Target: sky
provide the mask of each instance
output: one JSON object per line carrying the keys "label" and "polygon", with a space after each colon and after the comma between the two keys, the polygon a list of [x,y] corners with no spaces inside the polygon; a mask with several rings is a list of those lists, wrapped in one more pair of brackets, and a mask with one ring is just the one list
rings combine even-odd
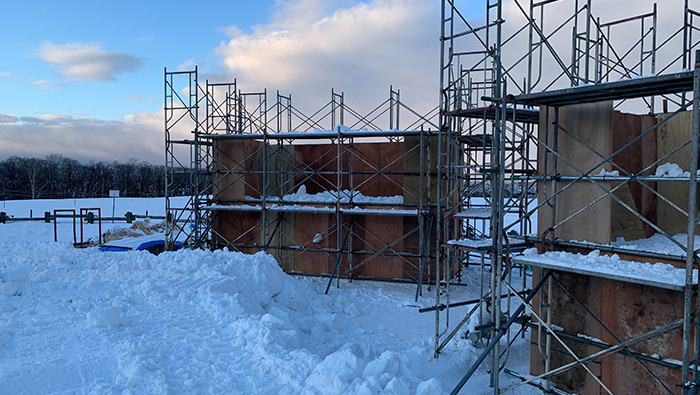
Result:
{"label": "sky", "polygon": [[[200,3],[180,1],[133,1],[103,2],[69,0],[57,2],[8,2],[2,6],[5,17],[0,27],[0,50],[3,54],[0,73],[0,160],[14,155],[38,158],[55,152],[85,162],[90,160],[123,161],[134,159],[159,164],[164,163],[163,70],[190,70],[197,64],[201,81],[226,82],[235,78],[243,91],[279,90],[283,94],[293,94],[295,106],[310,114],[330,100],[331,89],[343,92],[350,107],[374,107],[388,98],[390,85],[401,90],[401,100],[420,112],[436,106],[439,96],[440,0],[217,0]],[[597,12],[618,17],[651,10],[651,1],[608,0]],[[460,9],[468,20],[481,18],[485,1],[460,0]],[[518,14],[510,0],[504,13],[507,20]],[[666,12],[660,23],[681,16]]]}
{"label": "sky", "polygon": [[166,67],[170,70],[189,70],[198,65],[201,82],[206,78],[216,82],[236,80],[243,91],[280,90],[317,109],[330,99],[330,90],[346,91],[347,101],[355,93],[359,102],[370,96],[377,104],[387,98],[390,84],[412,93],[430,90],[431,102],[437,97],[437,77],[439,41],[439,2],[432,0],[316,0],[210,1],[203,3],[180,1],[134,1],[100,2],[69,0],[58,2],[9,2],[3,5],[4,20],[0,27],[0,50],[4,54],[0,72],[0,160],[14,155],[42,157],[55,152],[81,160],[143,160],[159,164],[164,162],[163,101],[163,72]]}

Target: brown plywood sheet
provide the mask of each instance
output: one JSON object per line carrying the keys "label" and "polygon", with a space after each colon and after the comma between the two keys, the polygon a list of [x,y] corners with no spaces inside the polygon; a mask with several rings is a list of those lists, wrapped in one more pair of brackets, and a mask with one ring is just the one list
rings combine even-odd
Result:
{"label": "brown plywood sheet", "polygon": [[353,219],[356,225],[352,228],[355,234],[352,245],[355,251],[368,251],[373,253],[362,254],[353,254],[353,265],[356,266],[367,260],[362,266],[354,268],[352,275],[385,278],[407,278],[403,271],[405,263],[402,257],[395,256],[372,256],[374,252],[382,250],[386,247],[386,252],[399,251],[404,251],[402,241],[395,243],[403,234],[403,227],[401,222],[397,222],[397,218],[390,216],[366,216],[358,215]]}
{"label": "brown plywood sheet", "polygon": [[[243,244],[253,246],[261,242],[261,233],[262,229],[261,222],[261,212],[238,212],[220,211],[215,214],[215,229],[214,242],[226,245],[232,245]],[[254,253],[260,250],[256,247],[245,247],[237,246],[230,249],[247,253]]]}
{"label": "brown plywood sheet", "polygon": [[[615,240],[620,237],[629,240],[634,240],[646,238],[647,236],[645,232],[644,223],[641,219],[628,209],[616,201],[611,201],[611,207],[612,211],[611,216],[611,225],[610,234],[611,240]],[[615,196],[636,212],[638,207],[636,204],[632,191],[634,185],[627,184],[622,186],[614,192]],[[637,190],[639,199],[639,203],[641,206],[641,190]],[[609,183],[611,188],[616,186],[620,183]]]}
{"label": "brown plywood sheet", "polygon": [[[336,249],[336,242],[335,219],[330,214],[300,213],[295,213],[294,219],[293,240],[294,246],[302,246],[307,248],[322,249]],[[294,270],[299,272],[310,273],[317,273],[321,274],[330,273],[335,263],[335,254],[330,255],[325,252],[302,251],[295,252],[294,263]],[[312,241],[317,233],[322,234],[323,238],[319,243],[315,244]]]}
{"label": "brown plywood sheet", "polygon": [[[645,135],[642,139],[642,168],[650,168],[641,175],[654,175],[656,170],[656,165],[651,166],[657,159],[658,150],[657,145],[657,136],[658,132],[656,130]],[[657,225],[657,197],[655,193],[650,190],[657,191],[657,183],[646,183],[650,188],[642,188],[641,195],[641,205],[640,207],[642,215],[653,223]],[[656,117],[646,116],[641,116],[641,126],[640,130],[642,134],[653,127],[657,121]],[[643,224],[646,236],[649,237],[655,233],[655,230],[647,224]]]}
{"label": "brown plywood sheet", "polygon": [[[559,110],[559,123],[572,137],[560,130],[556,142],[557,152],[579,170],[588,171],[600,162],[600,157],[578,141],[582,141],[604,157],[610,155],[612,147],[612,102],[604,102],[564,107]],[[609,243],[611,236],[611,198],[604,198],[578,215],[559,226],[556,231],[556,237],[568,240],[582,240],[601,243]],[[600,188],[588,182],[574,184],[556,197],[556,223],[560,222],[604,194]],[[551,147],[555,146],[553,127],[555,108],[541,108],[540,113],[539,137]],[[544,205],[538,212],[538,234],[542,235],[552,224],[551,209]],[[580,175],[576,170],[559,158],[556,173],[563,175]],[[538,197],[542,202],[545,197],[551,195],[551,183],[538,182]],[[539,146],[538,173],[545,174],[545,149]],[[550,154],[547,157],[547,174],[551,176],[554,169],[552,163],[554,156]],[[557,192],[570,182],[556,182]],[[604,164],[603,168],[611,171],[611,164]],[[609,188],[608,183],[601,183],[604,187]],[[601,170],[595,170],[596,175]]]}
{"label": "brown plywood sheet", "polygon": [[[552,292],[552,311],[553,323],[562,328],[567,333],[584,333],[590,336],[600,338],[601,332],[600,326],[596,324],[594,319],[575,301],[571,298],[557,285],[553,283]],[[570,291],[594,313],[599,313],[601,308],[601,293],[602,279],[557,271],[556,276]],[[577,367],[555,376],[552,381],[556,384],[558,388],[568,392],[583,394],[598,394],[598,383],[581,367]],[[532,335],[533,346],[531,356],[531,373],[534,375],[543,373],[544,363],[536,344],[542,341],[544,350],[544,335],[538,341],[538,330],[532,329]],[[552,338],[551,369],[567,364],[574,361],[562,345]],[[565,344],[579,357],[588,355],[599,350],[592,346],[572,340],[564,340]],[[600,375],[600,364],[589,362],[586,366],[596,375]],[[540,306],[538,302],[542,300],[547,301],[546,286],[533,305]],[[546,310],[537,310],[542,318],[546,318]],[[537,269],[537,281],[539,278],[539,269]]]}
{"label": "brown plywood sheet", "polygon": [[[420,167],[420,154],[405,156],[406,142],[392,143],[363,143],[340,146],[340,160],[337,145],[331,144],[280,146],[266,145],[267,169],[271,171],[265,179],[265,190],[277,196],[297,191],[302,184],[309,194],[336,190],[339,182],[342,189],[350,189],[351,185],[366,196],[391,196],[404,194],[404,173],[414,160]],[[286,213],[280,223],[281,213],[267,212],[268,235],[272,240],[262,240],[262,218],[260,213],[221,211],[217,227],[222,243],[245,240],[251,244],[270,244],[270,252],[276,257],[285,270],[313,273],[330,273],[336,261],[337,238],[335,214],[302,212]],[[341,216],[343,221],[354,220],[353,229],[357,233],[346,248],[353,252],[342,256],[340,274],[347,275],[351,263],[356,266],[363,260],[372,257],[367,263],[353,271],[353,275],[386,278],[417,278],[418,259],[412,258],[374,256],[358,251],[377,251],[402,238],[404,233],[418,226],[418,218],[354,214]],[[255,173],[263,169],[261,142],[223,141],[215,142],[219,173],[247,171],[246,175],[222,174],[215,188],[215,201],[241,200],[246,196],[261,196],[255,189],[262,185],[263,178]],[[393,245],[388,251],[415,253],[419,252],[416,234]],[[323,240],[315,246],[311,241],[316,233],[324,234]],[[353,169],[353,176],[345,175],[338,181],[338,168],[345,172]],[[303,251],[304,248],[326,249],[329,251]],[[300,171],[316,172],[316,174],[293,174]],[[243,237],[249,231],[255,237]],[[258,251],[251,246],[249,253]],[[386,173],[381,175],[372,174],[378,172]],[[354,155],[350,162],[350,152]]]}
{"label": "brown plywood sheet", "polygon": [[[430,156],[425,151],[421,167],[420,142],[421,137],[415,136],[406,136],[403,144],[405,152],[410,152],[404,162],[404,172],[418,174],[422,171],[430,173],[430,185],[424,184],[423,189],[423,203],[427,204],[428,191],[430,194],[430,201],[435,202],[437,198],[437,190],[438,136],[430,136]],[[411,204],[418,204],[420,191],[420,176],[408,175],[403,178],[404,184],[403,193],[404,203]],[[427,143],[427,138],[424,144],[424,150]]]}
{"label": "brown plywood sheet", "polygon": [[[679,320],[682,316],[683,293],[681,292],[577,274],[556,272],[557,279],[596,316],[615,337],[606,330],[589,314],[557,285],[553,286],[553,301],[552,305],[553,323],[563,328],[566,333],[583,335],[597,339],[612,345],[639,336],[666,324]],[[664,393],[663,389],[633,357],[621,354],[614,354],[587,365],[614,394]],[[656,355],[662,359],[682,360],[682,331],[678,329],[633,346],[631,351],[648,355]],[[581,394],[599,394],[603,393],[596,382],[580,368],[553,377],[553,381],[559,388],[569,392]],[[680,372],[650,363],[643,363],[675,393],[679,393]],[[531,350],[531,374],[543,373],[544,363],[537,346],[538,342],[544,342],[544,337],[538,339],[537,330],[533,330],[531,336],[533,343]],[[601,349],[581,343],[565,341],[580,358],[597,352]],[[571,357],[555,351],[552,355],[551,369],[573,361]],[[546,300],[546,286],[543,292],[532,300],[536,310],[543,318],[547,309],[540,309],[540,300]],[[533,282],[540,279],[540,269],[533,270]],[[553,350],[563,350],[556,340],[552,340]]]}
{"label": "brown plywood sheet", "polygon": [[[607,157],[625,146],[655,124],[655,118],[650,116],[629,114],[612,111],[611,102],[562,107],[559,111],[559,124],[566,132],[560,130],[556,144],[558,151],[572,166],[559,159],[556,173],[563,175],[581,175],[574,168],[584,171],[589,171]],[[657,220],[656,209],[657,202],[654,193],[637,182],[630,182],[619,188],[614,194],[634,211],[629,210],[610,197],[606,197],[556,229],[556,237],[567,240],[583,240],[601,243],[607,243],[620,237],[630,240],[648,237],[654,233],[653,229],[634,213],[638,213],[654,224]],[[631,174],[650,175],[654,173],[654,167],[642,173],[644,169],[656,160],[657,147],[656,134],[651,132],[613,157],[614,166],[609,162],[602,166],[606,171],[617,170],[623,175],[627,172]],[[557,223],[605,194],[600,188],[589,182],[580,182],[568,188],[557,197]],[[553,134],[554,108],[541,110],[540,137],[547,140],[550,147],[554,146]],[[545,206],[539,213],[539,233],[541,234],[552,225],[551,216],[551,207]],[[540,199],[552,194],[550,182],[544,190],[543,183],[538,183],[538,194]],[[540,149],[538,172],[543,175],[545,165],[543,149]],[[554,155],[547,155],[548,174],[552,174]],[[610,189],[618,184],[607,182],[599,182],[603,187]],[[557,182],[557,190],[563,189],[570,182]],[[595,175],[600,173],[600,166],[590,173]],[[655,183],[648,183],[651,189],[657,188]]]}
{"label": "brown plywood sheet", "polygon": [[[656,161],[656,132],[651,132],[615,155],[612,160],[615,165],[613,170],[621,170],[620,175],[625,175],[625,171],[633,175],[653,175],[655,171],[655,166],[645,172],[641,171]],[[617,152],[633,141],[657,122],[654,116],[629,114],[614,111],[613,118],[612,151]],[[613,230],[612,239],[623,237],[628,240],[649,237],[654,233],[654,229],[617,202],[613,202],[612,209],[612,224]],[[629,182],[614,194],[652,223],[656,223],[655,197],[654,193],[637,182]],[[655,189],[655,183],[647,183],[651,189]]]}
{"label": "brown plywood sheet", "polygon": [[[362,143],[352,145],[353,158],[352,163],[352,171],[360,173],[374,173],[372,174],[352,174],[352,184],[354,189],[367,196],[394,196],[403,194],[403,177],[402,173],[404,169],[404,143]],[[349,152],[343,154],[344,169],[350,170],[349,157]],[[344,180],[344,186],[349,187],[348,180]],[[350,149],[349,145],[344,148]]]}
{"label": "brown plywood sheet", "polygon": [[260,197],[258,175],[254,172],[260,168],[260,149],[261,143],[254,140],[215,140],[213,149],[215,178],[213,191],[215,200],[241,200],[246,196]]}
{"label": "brown plywood sheet", "polygon": [[337,190],[337,173],[338,169],[337,156],[337,146],[330,144],[315,144],[313,145],[296,145],[294,150],[295,152],[295,167],[293,171],[298,172],[302,171],[307,172],[318,172],[315,174],[298,174],[294,176],[294,186],[293,191],[296,192],[299,186],[305,185],[308,194],[313,194],[329,190],[333,191]]}
{"label": "brown plywood sheet", "polygon": [[[658,134],[658,158],[662,157],[689,141],[692,127],[692,111],[686,111],[675,116],[659,127]],[[671,235],[682,233],[687,233],[687,216],[662,200],[659,200],[657,208],[657,217],[659,227]],[[688,209],[688,183],[682,182],[660,182],[657,187],[660,194],[668,199],[685,211]],[[662,161],[661,164],[668,163],[676,163],[685,171],[689,171],[691,153],[689,144]],[[659,121],[668,118],[669,114],[660,114]],[[700,234],[700,230],[696,229],[696,234]]]}
{"label": "brown plywood sheet", "polygon": [[[603,299],[607,302],[603,305],[602,320],[614,335],[621,341],[627,340],[641,335],[666,324],[682,318],[683,293],[674,291],[608,280],[603,280]],[[614,394],[666,393],[663,387],[654,380],[633,357],[618,354],[603,358],[602,379]],[[677,330],[631,347],[631,351],[652,355],[657,355],[662,359],[682,360],[682,330]],[[680,372],[646,362],[645,365],[657,375],[665,385],[679,395],[681,391],[677,384],[681,381]],[[604,331],[600,339],[610,344],[618,343],[613,337]]]}

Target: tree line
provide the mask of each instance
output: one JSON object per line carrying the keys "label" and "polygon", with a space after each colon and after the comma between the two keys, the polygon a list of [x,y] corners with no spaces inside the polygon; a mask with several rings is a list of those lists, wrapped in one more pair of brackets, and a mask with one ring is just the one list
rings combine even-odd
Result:
{"label": "tree line", "polygon": [[164,186],[165,168],[161,165],[154,165],[148,162],[131,159],[125,163],[115,162],[90,161],[86,164],[59,154],[51,154],[44,158],[26,158],[14,156],[0,162],[0,192],[4,200],[59,198],[86,198],[109,197],[109,190],[119,190],[122,197],[157,197],[165,195]]}

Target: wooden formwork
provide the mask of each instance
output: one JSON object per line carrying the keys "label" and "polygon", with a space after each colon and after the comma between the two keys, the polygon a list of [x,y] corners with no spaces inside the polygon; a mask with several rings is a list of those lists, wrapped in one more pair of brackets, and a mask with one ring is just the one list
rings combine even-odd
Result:
{"label": "wooden formwork", "polygon": [[[646,333],[663,325],[683,318],[683,292],[573,273],[555,272],[558,284],[553,286],[551,304],[552,323],[567,333],[611,345]],[[558,131],[558,152],[580,170],[587,171],[627,145],[668,115],[654,116],[626,114],[613,111],[611,102],[560,107],[558,124],[567,132]],[[621,237],[631,240],[649,237],[655,230],[607,195],[567,223],[556,228],[557,239],[607,244]],[[681,370],[647,362],[643,366],[630,355],[616,353],[586,365],[614,393],[664,393],[664,389],[646,370],[651,371],[675,393],[680,393]],[[601,167],[607,171],[618,170],[622,176],[624,170],[634,175],[653,176],[657,167],[652,164],[690,139],[692,114],[688,112],[679,115],[620,152]],[[668,234],[686,233],[688,218],[654,195],[654,190],[686,210],[688,206],[688,186],[686,182],[646,182],[647,188],[634,181],[617,190],[614,195]],[[560,222],[605,193],[591,182],[579,182],[557,197],[555,222]],[[630,351],[663,360],[682,360],[682,331],[678,329],[632,347]],[[597,394],[605,392],[581,366],[552,377],[552,381],[562,390],[582,394]],[[533,329],[531,356],[531,374],[540,374],[544,371],[543,338]],[[550,147],[556,146],[552,137],[554,109],[542,107],[539,127],[541,138]],[[572,362],[573,358],[560,346],[553,345],[550,369]],[[579,341],[565,340],[566,344],[580,357],[592,354],[602,348]],[[690,149],[686,147],[660,163],[677,163],[686,170],[690,161]],[[538,213],[538,234],[543,235],[551,225],[551,209],[545,206]],[[577,176],[582,174],[560,160],[555,174]],[[547,292],[543,291],[532,301],[537,313],[546,314],[546,308],[540,309],[540,300],[547,300]],[[637,256],[624,256],[629,260],[654,263],[660,259]],[[544,199],[551,184],[538,183],[539,198]],[[542,148],[538,162],[540,175],[546,173]],[[620,181],[598,181],[609,190],[617,186]],[[546,174],[553,175],[551,155],[547,163]],[[665,261],[679,268],[684,268],[684,262]],[[538,281],[540,274],[536,268],[532,283]],[[559,181],[557,190],[569,182]],[[548,139],[543,133],[549,127]],[[599,169],[589,175],[598,175]],[[589,149],[594,148],[600,156]]]}
{"label": "wooden formwork", "polygon": [[[421,191],[421,171],[427,172],[428,155],[421,155],[418,137],[407,137],[405,142],[326,144],[267,145],[266,164],[262,159],[262,142],[251,140],[219,140],[214,148],[217,152],[216,169],[218,175],[213,200],[218,206],[213,232],[221,247],[235,239],[245,245],[232,248],[248,252],[260,250],[264,244],[287,271],[323,274],[331,273],[338,259],[337,252],[346,236],[347,228],[351,231],[340,262],[341,276],[417,279],[420,265],[419,255],[431,251],[424,245],[422,251],[419,226],[425,226],[417,215],[420,202],[426,207],[421,215],[429,216],[430,185],[425,181]],[[356,195],[352,204],[341,202],[337,208],[335,202],[321,203],[289,203],[288,208],[269,209],[280,196],[297,192],[302,185],[310,195],[326,192],[353,191],[364,196],[400,197],[404,202],[377,206],[358,202]],[[378,215],[377,210],[413,210],[414,214],[398,215]],[[260,211],[244,211],[261,206],[260,200],[263,194],[269,199],[266,216]],[[336,209],[364,208],[373,210],[372,214],[336,212]],[[426,228],[423,238],[428,244],[434,241],[434,227],[429,235]],[[427,261],[423,278],[428,280],[431,265]],[[224,206],[243,206],[244,209],[228,208]],[[266,175],[265,187],[262,181],[263,169]],[[262,231],[264,221],[268,232]],[[264,240],[267,233],[270,240]]]}
{"label": "wooden formwork", "polygon": [[[551,309],[554,324],[570,334],[578,334],[612,345],[648,332],[664,324],[683,318],[683,292],[571,273],[555,272],[559,285],[553,285]],[[691,112],[681,114],[622,150],[626,145],[669,115],[653,116],[626,114],[613,111],[611,102],[561,107],[559,111],[559,125],[567,131],[558,133],[558,152],[580,170],[586,171],[616,152],[621,151],[602,167],[608,172],[621,169],[636,175],[653,176],[657,167],[652,164],[690,139]],[[607,195],[569,223],[556,228],[556,237],[565,240],[575,240],[606,244],[620,237],[631,240],[649,237],[655,230]],[[614,195],[634,209],[649,221],[671,235],[687,232],[687,217],[657,197],[654,190],[686,210],[688,206],[688,184],[683,182],[647,182],[648,189],[637,182],[631,182],[616,191]],[[614,393],[661,393],[666,390],[646,371],[651,371],[674,392],[680,393],[680,370],[645,362],[646,368],[629,355],[618,353],[586,365]],[[577,183],[557,198],[556,206],[557,223],[604,194],[599,188],[591,183]],[[660,359],[682,360],[682,331],[679,329],[631,347],[631,351]],[[551,378],[561,390],[584,394],[604,393],[596,382],[581,366]],[[540,352],[544,345],[536,330],[532,333],[531,373],[543,373],[544,362]],[[553,147],[553,109],[541,108],[540,133],[549,127],[548,146]],[[600,347],[573,340],[564,340],[579,357],[600,351]],[[550,369],[572,362],[573,358],[560,347],[553,346]],[[659,163],[675,163],[687,168],[690,161],[690,149],[686,147]],[[551,225],[551,209],[545,208],[538,214],[539,234],[543,234]],[[556,174],[577,175],[582,174],[560,160]],[[654,263],[659,260],[636,256],[624,258],[636,261]],[[618,185],[618,181],[600,181],[601,185],[610,190]],[[547,186],[542,183],[538,186],[539,199],[544,199]],[[533,303],[539,314],[540,298],[548,298],[544,291]],[[545,172],[542,152],[539,159],[540,173]],[[550,155],[546,170],[551,176],[553,169]],[[685,267],[683,262],[667,261],[678,267]],[[535,270],[534,282],[539,278],[539,270]],[[558,190],[568,183],[560,181]]]}
{"label": "wooden formwork", "polygon": [[[556,144],[554,140],[554,109],[541,108],[540,137],[550,148],[556,146],[559,154],[577,168],[574,168],[561,159],[557,160],[556,174],[564,176],[580,176],[581,172],[591,170],[606,157],[612,155],[656,123],[655,117],[622,113],[612,110],[612,102],[600,102],[559,108],[559,122],[560,127]],[[630,240],[648,237],[654,230],[610,197],[604,197],[583,213],[562,224],[556,231],[557,237],[568,240],[585,240],[591,242],[606,244],[620,237]],[[656,133],[651,133],[613,157],[611,161],[595,169],[590,175],[599,175],[602,169],[608,172],[617,171],[622,175],[621,168],[632,174],[637,174],[656,160]],[[592,183],[577,182],[556,197],[556,224],[606,194],[600,188]],[[630,182],[615,191],[614,195],[652,222],[656,223],[656,196],[637,182]],[[551,210],[546,206],[538,212],[538,234],[542,235],[551,225]],[[550,185],[540,182],[538,186],[538,199],[542,201],[551,194]],[[538,173],[545,174],[544,149],[540,149],[538,161]],[[554,156],[548,155],[546,174],[552,175]],[[620,182],[598,181],[608,190],[615,188]],[[562,189],[572,181],[558,181],[557,190]],[[652,167],[642,175],[653,175],[656,167]],[[656,183],[647,183],[652,189]],[[547,128],[548,134],[543,133]]]}
{"label": "wooden formwork", "polygon": [[[556,281],[552,289],[551,305],[553,324],[565,333],[577,336],[578,340],[563,338],[564,342],[580,358],[599,352],[603,348],[584,342],[588,340],[611,346],[647,333],[664,325],[682,319],[683,291],[659,288],[573,273],[555,272]],[[677,368],[671,368],[640,359],[641,363],[628,353],[614,353],[585,365],[615,394],[640,394],[665,393],[664,388],[648,373],[647,368],[675,393],[680,394],[682,389],[676,385],[681,382],[680,362],[682,358],[682,332],[680,328],[630,347],[629,351],[661,361],[675,362]],[[558,388],[567,392],[582,394],[601,394],[606,393],[582,367],[576,367],[551,378]],[[531,374],[536,375],[544,372],[543,352],[545,347],[545,334],[532,329]],[[553,339],[550,370],[575,361],[573,357]],[[533,302],[539,315],[540,298],[548,298],[547,292],[543,291]],[[540,269],[534,269],[533,282],[540,279]]]}

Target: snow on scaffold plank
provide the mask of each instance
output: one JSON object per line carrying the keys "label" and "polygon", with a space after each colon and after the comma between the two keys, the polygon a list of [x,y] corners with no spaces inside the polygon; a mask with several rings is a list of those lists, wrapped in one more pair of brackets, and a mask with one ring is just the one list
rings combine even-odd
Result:
{"label": "snow on scaffold plank", "polygon": [[[586,255],[576,253],[560,252],[556,251],[538,255],[535,248],[524,251],[523,256],[512,259],[514,263],[591,276],[673,290],[682,291],[685,285],[685,269],[677,268],[669,264],[659,262],[654,264],[621,260],[617,254],[610,256],[600,255],[600,251],[595,250]],[[698,278],[698,270],[693,271],[693,284],[697,284]]]}
{"label": "snow on scaffold plank", "polygon": [[463,219],[487,219],[491,218],[491,212],[492,214],[491,208],[485,207],[477,207],[473,208],[469,208],[459,212],[453,215],[454,218]]}
{"label": "snow on scaffold plank", "polygon": [[454,247],[459,247],[467,249],[476,250],[484,250],[493,248],[493,241],[490,239],[474,240],[476,239],[463,239],[459,240],[450,240],[445,243],[446,245]]}

